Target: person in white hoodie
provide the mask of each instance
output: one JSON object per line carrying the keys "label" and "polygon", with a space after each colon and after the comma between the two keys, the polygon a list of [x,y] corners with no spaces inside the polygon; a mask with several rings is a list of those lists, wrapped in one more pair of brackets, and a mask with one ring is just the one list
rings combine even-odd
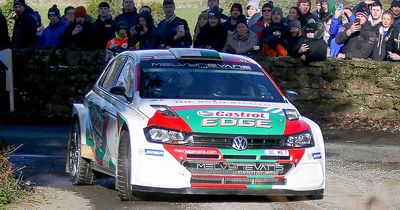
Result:
{"label": "person in white hoodie", "polygon": [[248,27],[250,28],[255,24],[256,24],[259,19],[260,19],[261,15],[260,9],[259,8],[260,0],[248,0],[248,2],[246,6],[247,22]]}

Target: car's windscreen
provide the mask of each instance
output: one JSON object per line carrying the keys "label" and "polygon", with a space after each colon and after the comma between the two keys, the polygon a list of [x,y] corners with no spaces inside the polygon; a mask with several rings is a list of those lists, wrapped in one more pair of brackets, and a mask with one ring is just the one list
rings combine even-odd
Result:
{"label": "car's windscreen", "polygon": [[177,61],[170,61],[170,63],[164,61],[161,63],[155,62],[147,63],[149,62],[141,63],[140,84],[140,96],[143,98],[183,99],[197,99],[220,100],[242,100],[274,102],[284,102],[283,98],[269,79],[261,70],[257,65],[251,64],[226,63],[222,64],[213,63],[209,64],[200,63],[174,63]]}

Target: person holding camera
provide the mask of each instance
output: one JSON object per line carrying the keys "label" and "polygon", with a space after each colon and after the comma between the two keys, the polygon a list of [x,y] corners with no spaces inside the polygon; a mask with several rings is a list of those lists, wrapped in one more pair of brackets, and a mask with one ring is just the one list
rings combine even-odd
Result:
{"label": "person holding camera", "polygon": [[154,21],[152,16],[150,12],[144,11],[140,13],[139,12],[137,23],[138,21],[138,25],[135,26],[131,32],[134,36],[133,44],[135,45],[135,49],[154,49],[156,48],[155,39],[155,30]]}
{"label": "person holding camera", "polygon": [[304,33],[302,37],[295,47],[293,51],[295,51],[297,55],[293,57],[300,57],[300,59],[307,63],[311,62],[320,61],[325,61],[327,57],[327,51],[328,47],[326,42],[323,39],[324,27],[322,23],[308,23],[304,28]]}
{"label": "person holding camera", "polygon": [[369,15],[368,10],[362,8],[362,9],[356,12],[356,21],[347,23],[338,35],[337,35],[335,40],[337,44],[344,44],[342,51],[342,53],[337,54],[337,58],[341,59],[348,58],[362,58],[366,59],[370,56],[373,50],[374,46],[377,41],[377,36],[373,29],[371,24],[368,20]]}

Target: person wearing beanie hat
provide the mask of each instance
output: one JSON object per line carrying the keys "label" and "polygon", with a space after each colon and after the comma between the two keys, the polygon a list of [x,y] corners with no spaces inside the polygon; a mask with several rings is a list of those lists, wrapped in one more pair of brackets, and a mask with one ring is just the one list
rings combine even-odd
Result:
{"label": "person wearing beanie hat", "polygon": [[106,50],[107,49],[118,51],[124,50],[128,49],[128,35],[127,37],[128,31],[128,27],[127,23],[121,21],[116,24],[115,38],[109,40],[106,46]]}
{"label": "person wearing beanie hat", "polygon": [[246,11],[248,22],[248,27],[250,28],[257,23],[257,22],[260,18],[261,17],[261,13],[259,7],[260,1],[258,0],[248,0],[248,2],[246,6]]}
{"label": "person wearing beanie hat", "polygon": [[35,45],[37,29],[38,29],[38,24],[34,15],[34,10],[28,6],[26,4],[24,0],[14,0],[14,8],[15,14],[14,20],[15,20],[11,42],[12,48],[29,48]]}
{"label": "person wearing beanie hat", "polygon": [[233,3],[235,4],[232,4],[230,11],[231,16],[223,23],[222,23],[225,28],[227,28],[228,31],[232,32],[235,30],[238,19],[239,16],[243,14],[243,10],[241,4],[237,3]]}
{"label": "person wearing beanie hat", "polygon": [[258,38],[261,39],[261,35],[262,31],[265,27],[269,26],[271,22],[271,12],[273,8],[273,2],[271,1],[269,1],[262,6],[262,11],[261,9],[262,14],[261,16],[255,24],[251,26],[249,25],[250,30],[257,34]]}
{"label": "person wearing beanie hat", "polygon": [[155,44],[157,48],[165,48],[178,47],[189,48],[192,43],[192,39],[188,25],[186,20],[176,16],[175,11],[175,4],[169,0],[165,0],[163,4],[163,10],[165,15],[164,19],[160,21],[157,27],[156,39]]}
{"label": "person wearing beanie hat", "polygon": [[214,7],[213,9],[208,12],[208,24],[207,24],[201,29],[199,34],[195,42],[194,43],[194,47],[200,48],[213,49],[220,52],[223,48],[226,42],[227,37],[228,33],[226,27],[222,26],[220,18],[220,13],[218,7]]}
{"label": "person wearing beanie hat", "polygon": [[318,22],[316,23],[310,23],[304,26],[304,33],[302,37],[298,43],[293,50],[295,53],[293,57],[300,57],[300,59],[307,63],[312,62],[321,61],[325,61],[327,57],[327,51],[328,47],[326,42],[322,39],[324,30],[323,24]]}
{"label": "person wearing beanie hat", "polygon": [[100,2],[98,6],[98,16],[95,22],[94,23],[96,27],[98,34],[98,40],[97,42],[99,46],[99,48],[103,48],[107,43],[111,36],[112,38],[113,36],[112,26],[113,20],[112,16],[110,13],[110,7],[108,3],[106,2]]}
{"label": "person wearing beanie hat", "polygon": [[288,38],[287,48],[288,50],[288,55],[292,57],[298,57],[298,53],[296,49],[295,48],[300,40],[302,36],[302,29],[301,24],[299,20],[291,20],[288,25],[288,30],[289,28],[290,35]]}
{"label": "person wearing beanie hat", "polygon": [[249,30],[246,19],[244,15],[241,15],[238,19],[238,21],[235,29],[233,32],[229,32],[228,35],[226,43],[222,51],[225,52],[236,54],[240,54],[245,55],[252,51],[254,48],[254,46],[258,46],[259,41],[257,35],[253,32]]}
{"label": "person wearing beanie hat", "polygon": [[67,22],[60,16],[60,12],[57,7],[57,5],[53,5],[48,11],[48,17],[50,21],[49,26],[46,27],[43,31],[42,35],[38,44],[40,48],[52,48],[50,49],[59,48],[61,45],[61,39],[67,27]]}
{"label": "person wearing beanie hat", "polygon": [[288,33],[287,29],[283,22],[283,18],[282,9],[278,7],[274,7],[271,18],[271,24],[263,29],[261,36],[262,50],[265,55],[270,57],[287,56],[288,53],[285,47],[287,43]]}
{"label": "person wearing beanie hat", "polygon": [[64,47],[71,49],[83,49],[87,50],[98,49],[97,39],[97,33],[96,26],[92,23],[86,17],[85,19],[86,13],[86,9],[82,6],[80,6],[75,9],[75,19],[73,23],[69,24],[63,35],[62,39],[62,43]]}
{"label": "person wearing beanie hat", "polygon": [[400,23],[400,0],[393,0],[391,4],[391,6],[390,10],[393,12],[394,16],[394,21],[393,26],[395,27],[399,27]]}
{"label": "person wearing beanie hat", "polygon": [[344,27],[335,38],[336,44],[343,44],[342,53],[340,53],[336,56],[340,59],[347,58],[367,58],[371,55],[374,46],[377,41],[377,36],[372,27],[371,22],[367,21],[368,17],[368,11],[362,8],[356,12],[356,19],[354,22],[350,22],[344,25]]}

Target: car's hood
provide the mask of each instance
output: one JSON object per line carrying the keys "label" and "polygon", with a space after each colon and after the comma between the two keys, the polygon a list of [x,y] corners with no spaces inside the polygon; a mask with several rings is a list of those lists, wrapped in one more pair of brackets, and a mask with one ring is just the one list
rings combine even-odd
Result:
{"label": "car's hood", "polygon": [[[162,126],[167,126],[172,129],[182,130],[182,123],[189,127],[192,132],[199,133],[237,134],[258,135],[284,135],[286,124],[286,116],[283,109],[295,109],[295,107],[289,103],[275,103],[255,102],[233,101],[190,100],[142,100],[139,105],[139,109],[150,118],[149,125]],[[176,117],[167,117],[159,112],[155,107],[160,105],[167,107],[171,113],[176,113]],[[153,119],[162,117],[164,119]]]}

